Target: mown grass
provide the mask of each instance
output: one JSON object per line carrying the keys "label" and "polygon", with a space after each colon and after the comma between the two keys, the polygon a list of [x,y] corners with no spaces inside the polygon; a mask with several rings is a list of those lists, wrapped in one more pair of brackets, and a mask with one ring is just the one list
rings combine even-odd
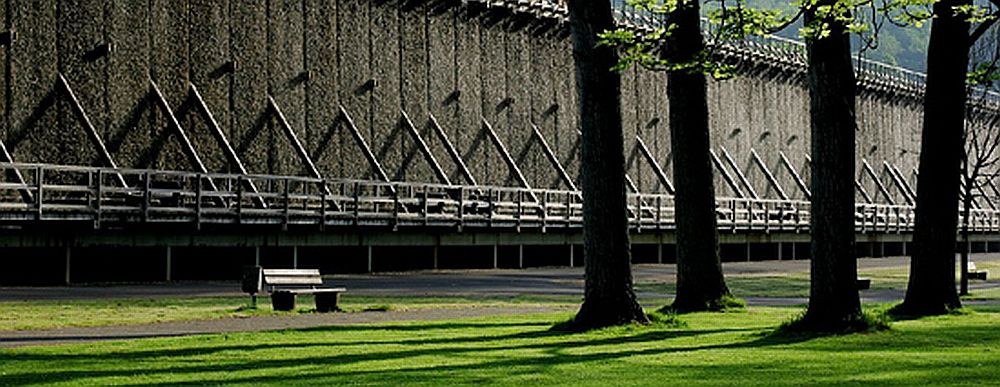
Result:
{"label": "mown grass", "polygon": [[[189,298],[93,300],[49,301],[21,301],[0,303],[0,330],[33,330],[66,327],[122,325],[175,321],[202,320],[265,315],[283,315],[314,312],[314,299],[310,296],[303,296],[298,299],[297,310],[289,312],[276,312],[272,310],[269,297],[259,297],[257,309],[249,308],[249,297],[207,297]],[[498,296],[436,297],[414,296],[367,296],[344,294],[341,300],[341,307],[346,312],[377,311],[391,311],[509,305],[552,305],[577,304],[580,297],[554,296]]]}
{"label": "mown grass", "polygon": [[680,316],[685,324],[620,327],[583,333],[554,332],[551,324],[568,319],[569,313],[336,327],[261,333],[250,333],[92,343],[81,345],[0,350],[0,385],[140,385],[194,383],[245,385],[274,384],[325,385],[364,384],[387,385],[460,385],[483,384],[518,385],[775,385],[883,384],[904,385],[959,384],[982,385],[997,383],[1000,368],[1000,315],[994,307],[971,313],[895,322],[890,331],[840,336],[770,335],[774,328],[801,311],[796,308],[751,308],[741,313],[697,313]]}

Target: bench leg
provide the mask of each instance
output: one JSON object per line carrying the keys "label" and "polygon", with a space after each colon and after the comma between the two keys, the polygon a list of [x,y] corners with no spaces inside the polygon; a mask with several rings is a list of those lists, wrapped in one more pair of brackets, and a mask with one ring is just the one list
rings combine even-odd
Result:
{"label": "bench leg", "polygon": [[319,293],[315,294],[315,298],[316,308],[317,312],[331,312],[340,311],[340,308],[338,307],[339,299],[339,292],[330,292],[326,293]]}
{"label": "bench leg", "polygon": [[281,291],[272,293],[271,297],[273,310],[278,311],[290,311],[294,309],[296,305],[296,294],[289,292],[284,292]]}

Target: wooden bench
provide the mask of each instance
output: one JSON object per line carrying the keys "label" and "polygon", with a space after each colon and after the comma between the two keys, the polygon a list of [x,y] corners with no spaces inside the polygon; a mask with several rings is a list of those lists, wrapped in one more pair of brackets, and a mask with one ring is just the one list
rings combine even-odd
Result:
{"label": "wooden bench", "polygon": [[289,311],[295,308],[297,294],[311,294],[315,296],[316,310],[320,312],[338,311],[339,295],[347,290],[343,288],[322,288],[323,281],[318,269],[260,269],[260,275],[261,285],[266,287],[271,296],[273,309],[277,311]]}
{"label": "wooden bench", "polygon": [[978,270],[974,262],[969,262],[967,274],[967,279],[987,280],[988,271],[984,270]]}

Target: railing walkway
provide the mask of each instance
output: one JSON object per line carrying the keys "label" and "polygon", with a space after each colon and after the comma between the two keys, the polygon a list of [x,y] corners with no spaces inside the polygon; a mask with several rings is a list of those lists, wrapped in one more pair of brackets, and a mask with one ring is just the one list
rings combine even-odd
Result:
{"label": "railing walkway", "polygon": [[[582,228],[582,197],[579,191],[330,179],[289,176],[207,173],[15,163],[0,163],[0,170],[8,181],[0,182],[0,223],[8,225],[63,222],[92,223],[94,228],[119,228],[147,224],[189,224],[197,229],[205,225],[260,225],[328,227],[381,227],[396,230],[403,228],[486,228],[540,231]],[[716,212],[720,232],[809,232],[809,201],[719,197]],[[633,231],[670,231],[676,226],[672,196],[664,194],[629,194],[628,199],[629,222]],[[859,233],[906,233],[913,229],[914,211],[913,206],[859,203],[856,207],[856,227]],[[971,229],[977,232],[1000,232],[1000,211],[977,209],[972,212]]]}

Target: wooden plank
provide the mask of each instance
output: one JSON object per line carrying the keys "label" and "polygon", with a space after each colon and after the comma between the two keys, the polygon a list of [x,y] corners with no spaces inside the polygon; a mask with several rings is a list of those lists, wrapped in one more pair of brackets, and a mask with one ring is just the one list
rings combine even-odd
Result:
{"label": "wooden plank", "polygon": [[470,185],[477,186],[477,182],[458,151],[456,150],[446,132],[441,126],[432,113],[429,117],[432,127],[442,142],[453,161],[458,167],[460,171]]}
{"label": "wooden plank", "polygon": [[912,198],[915,202],[916,196],[915,192],[902,174],[900,170],[890,163],[886,163],[899,180],[903,187],[906,191],[910,198]]}
{"label": "wooden plank", "polygon": [[751,157],[765,175],[766,178],[779,195],[782,200],[788,200],[789,198],[780,184],[775,178],[774,176],[764,163],[757,153],[753,148],[750,148]]}
{"label": "wooden plank", "polygon": [[665,187],[669,194],[674,195],[675,191],[674,186],[665,173],[640,136],[636,135],[636,140],[640,151],[653,170],[662,185]]}
{"label": "wooden plank", "polygon": [[537,126],[532,125],[533,134],[539,142],[545,155],[554,168],[558,173],[558,175],[570,190],[577,191],[578,189],[576,185],[561,164]]}
{"label": "wooden plank", "polygon": [[431,167],[438,180],[444,184],[448,185],[452,185],[448,177],[437,160],[408,115],[405,110],[401,110],[402,117],[404,125],[414,140],[418,148],[423,154],[426,160]]}
{"label": "wooden plank", "polygon": [[862,164],[864,169],[874,182],[879,190],[885,197],[889,204],[894,205],[896,204],[894,199],[891,196],[889,192],[875,172],[865,158],[862,158]]}
{"label": "wooden plank", "polygon": [[208,173],[208,171],[190,140],[190,139],[176,117],[168,102],[154,80],[149,79],[150,86],[153,92],[154,100],[161,112],[167,120],[167,125],[172,128],[179,137],[183,151],[189,159],[189,160],[198,172]]}

